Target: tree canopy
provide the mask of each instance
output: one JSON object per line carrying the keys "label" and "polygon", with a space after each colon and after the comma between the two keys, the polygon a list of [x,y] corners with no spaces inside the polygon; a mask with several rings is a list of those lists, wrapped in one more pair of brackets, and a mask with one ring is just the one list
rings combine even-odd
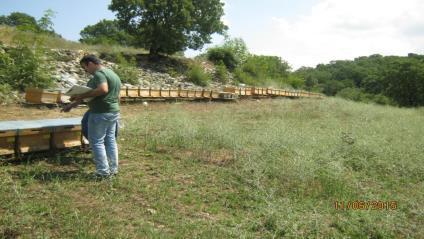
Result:
{"label": "tree canopy", "polygon": [[81,37],[80,42],[90,44],[105,44],[114,45],[131,46],[134,41],[133,37],[125,31],[121,29],[117,21],[115,20],[108,20],[104,19],[94,25],[90,25],[84,28],[80,33]]}
{"label": "tree canopy", "polygon": [[183,51],[188,48],[193,49],[198,49],[202,48],[204,44],[211,42],[211,35],[214,33],[223,34],[227,28],[221,20],[221,18],[224,14],[223,7],[224,4],[218,0],[210,0],[206,1],[200,0],[142,0],[138,1],[130,0],[112,0],[109,9],[115,12],[121,26],[129,33],[134,36],[135,40],[134,44],[139,47],[149,49],[151,55],[155,56],[161,53],[172,54],[179,51]]}

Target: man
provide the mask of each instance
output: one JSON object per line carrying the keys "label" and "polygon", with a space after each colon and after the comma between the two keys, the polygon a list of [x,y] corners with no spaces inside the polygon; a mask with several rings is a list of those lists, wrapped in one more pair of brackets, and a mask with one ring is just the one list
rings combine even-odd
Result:
{"label": "man", "polygon": [[101,177],[115,176],[118,172],[118,149],[115,135],[119,117],[120,117],[119,100],[119,95],[121,84],[120,78],[111,70],[103,67],[97,57],[93,55],[86,55],[81,59],[80,63],[86,72],[90,73],[93,77],[86,85],[94,90],[83,94],[72,96],[70,100],[73,102],[63,108],[63,112],[68,112],[82,102],[85,98],[92,98],[88,103],[89,108],[88,125],[88,139],[92,148],[93,156],[96,166],[96,170],[95,175]]}

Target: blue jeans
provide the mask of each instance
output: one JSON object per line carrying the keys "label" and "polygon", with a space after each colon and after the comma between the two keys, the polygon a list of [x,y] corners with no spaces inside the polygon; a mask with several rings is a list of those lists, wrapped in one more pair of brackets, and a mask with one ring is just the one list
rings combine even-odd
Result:
{"label": "blue jeans", "polygon": [[116,174],[118,171],[118,149],[115,135],[116,133],[116,129],[120,115],[118,111],[113,113],[90,113],[88,117],[88,139],[92,148],[93,155],[96,166],[96,173],[102,175]]}
{"label": "blue jeans", "polygon": [[[83,116],[82,120],[81,121],[82,133],[84,137],[88,140],[88,120],[90,113],[90,111],[87,111]],[[119,120],[118,123],[116,126],[116,135],[115,133],[116,138],[118,138],[119,124]]]}

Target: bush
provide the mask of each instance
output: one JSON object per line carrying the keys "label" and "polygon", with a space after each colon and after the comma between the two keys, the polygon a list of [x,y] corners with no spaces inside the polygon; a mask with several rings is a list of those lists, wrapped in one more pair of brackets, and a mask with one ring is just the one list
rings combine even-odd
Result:
{"label": "bush", "polygon": [[220,64],[216,65],[215,70],[216,68],[216,70],[215,74],[218,79],[221,83],[226,84],[228,81],[228,72],[226,67],[223,62],[220,62]]}
{"label": "bush", "polygon": [[26,46],[19,46],[15,48],[11,48],[4,52],[0,53],[0,79],[3,84],[7,84],[13,88],[11,89],[23,91],[28,87],[47,88],[53,85],[53,81],[50,75],[50,69],[45,61],[41,56],[42,54],[39,49],[33,50]]}
{"label": "bush", "polygon": [[233,52],[229,48],[221,47],[216,47],[214,48],[209,48],[207,53],[207,57],[208,59],[216,64],[220,64],[222,62],[225,64],[226,68],[232,71],[233,70],[237,67],[238,63]]}
{"label": "bush", "polygon": [[211,80],[211,75],[203,70],[203,68],[197,64],[196,64],[192,66],[191,67],[187,73],[188,82],[189,81],[200,86],[207,86]]}
{"label": "bush", "polygon": [[120,78],[122,83],[126,83],[134,85],[138,85],[140,83],[138,77],[138,71],[136,67],[137,64],[135,59],[133,56],[130,60],[126,60],[124,56],[122,54],[118,54],[116,57],[116,61],[117,65],[114,66],[113,69],[115,72]]}
{"label": "bush", "polygon": [[12,88],[10,85],[6,84],[0,84],[0,104],[6,104],[11,103],[17,100],[14,94],[13,93]]}

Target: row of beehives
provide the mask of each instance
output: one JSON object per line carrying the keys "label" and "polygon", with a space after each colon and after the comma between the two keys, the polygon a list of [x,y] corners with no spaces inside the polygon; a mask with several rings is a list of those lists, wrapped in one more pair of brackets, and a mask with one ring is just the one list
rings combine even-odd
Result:
{"label": "row of beehives", "polygon": [[[194,100],[198,99],[213,100],[234,100],[238,98],[253,97],[277,97],[275,96],[290,97],[317,98],[321,98],[322,94],[304,91],[288,90],[265,88],[259,88],[255,87],[247,88],[225,87],[223,92],[221,92],[205,89],[198,90],[182,89],[158,89],[134,87],[123,87],[120,92],[121,99],[160,99],[183,99]],[[43,104],[57,104],[63,102],[62,95],[60,91],[45,90],[32,88],[27,89],[25,98],[27,103]]]}
{"label": "row of beehives", "polygon": [[268,88],[259,88],[255,87],[243,88],[230,87],[226,87],[225,89],[224,87],[224,92],[234,93],[240,97],[245,97],[264,96],[275,97],[273,96],[293,97],[314,98],[320,98],[324,95],[317,93],[305,91],[276,89]]}
{"label": "row of beehives", "polygon": [[12,155],[19,156],[24,153],[38,152],[51,150],[68,148],[82,145],[81,126],[79,125],[72,126],[63,126],[39,128],[10,130],[0,130],[0,155]]}
{"label": "row of beehives", "polygon": [[135,87],[122,87],[120,93],[120,97],[123,99],[134,98],[157,99],[198,99],[221,100],[233,100],[237,99],[237,95],[233,93],[227,92],[219,92],[211,90],[205,89],[196,90],[186,89],[158,89]]}

